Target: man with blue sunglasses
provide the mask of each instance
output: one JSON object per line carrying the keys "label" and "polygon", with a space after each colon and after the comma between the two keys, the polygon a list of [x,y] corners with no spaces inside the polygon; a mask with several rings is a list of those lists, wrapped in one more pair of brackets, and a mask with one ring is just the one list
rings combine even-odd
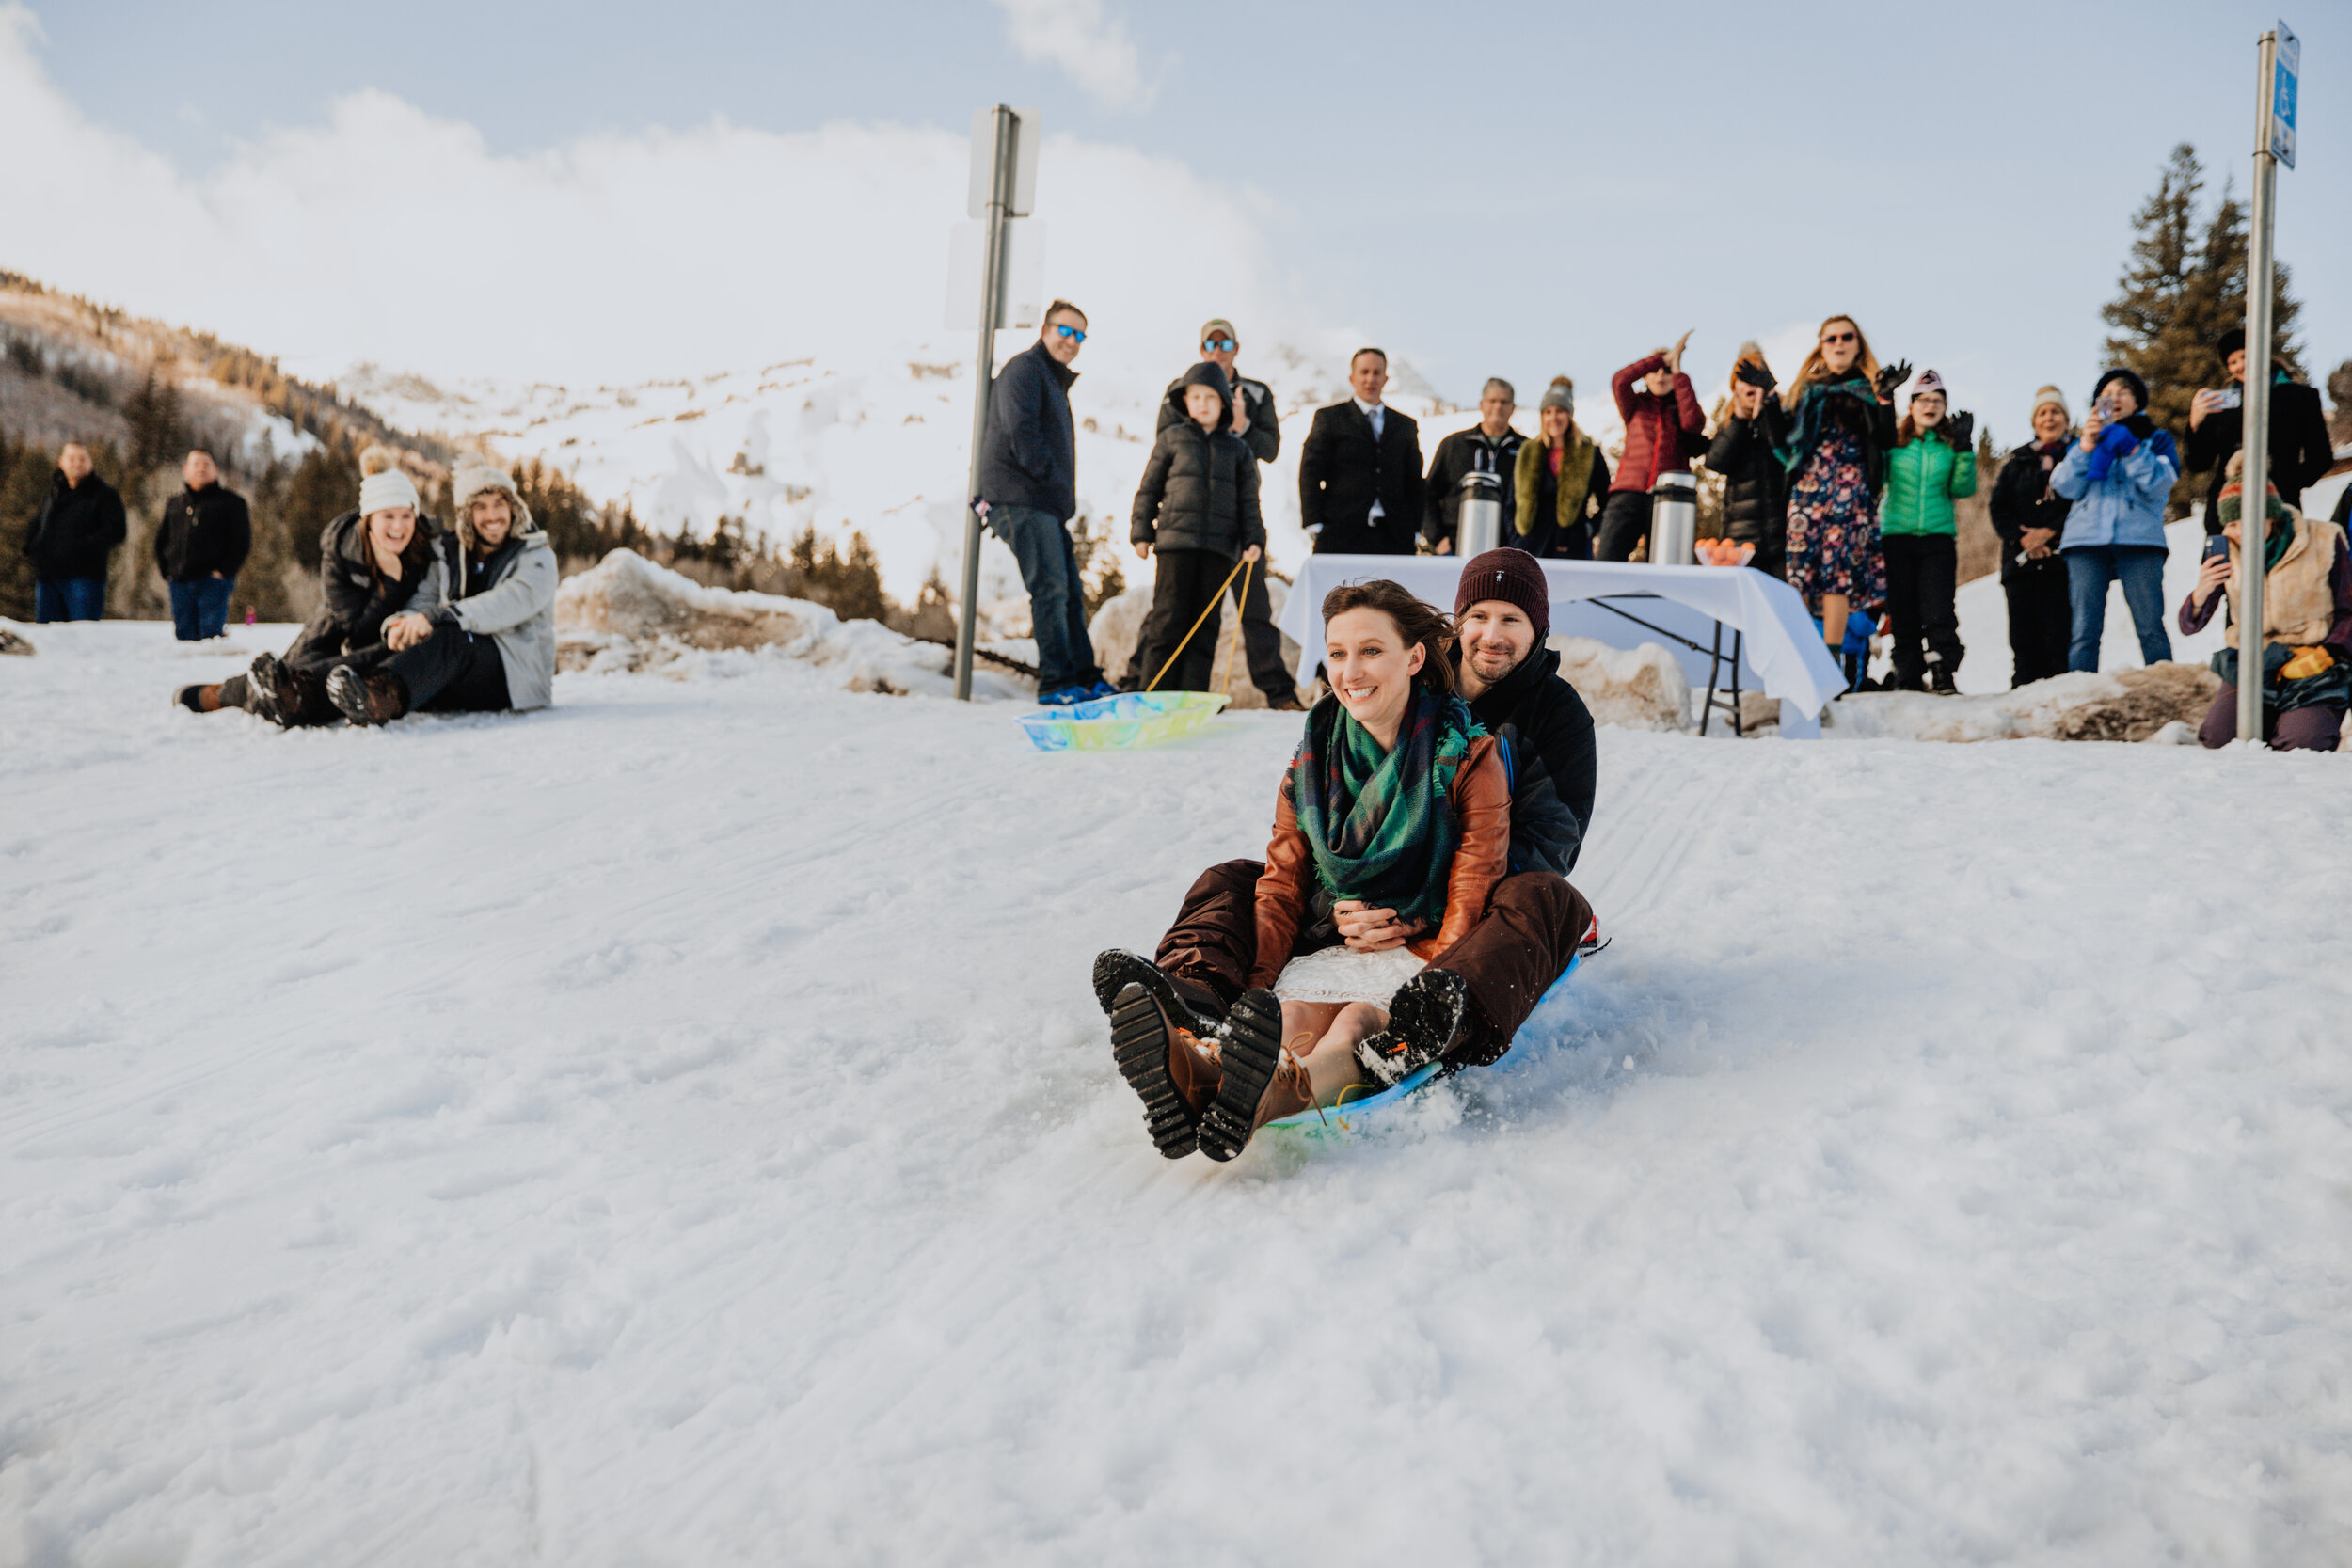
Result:
{"label": "man with blue sunglasses", "polygon": [[1088,629],[1085,591],[1067,522],[1076,514],[1073,420],[1067,391],[1078,374],[1070,368],[1087,337],[1087,318],[1073,304],[1057,298],[1048,309],[1039,342],[1009,359],[994,380],[981,455],[980,491],[987,525],[1015,554],[1030,601],[1038,655],[1040,701],[1048,705],[1064,705],[1115,693],[1098,667]]}

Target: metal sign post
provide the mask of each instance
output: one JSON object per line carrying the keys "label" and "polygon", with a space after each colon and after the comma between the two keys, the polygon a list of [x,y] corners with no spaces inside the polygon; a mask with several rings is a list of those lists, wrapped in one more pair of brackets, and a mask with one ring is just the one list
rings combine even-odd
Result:
{"label": "metal sign post", "polygon": [[2276,30],[2263,35],[2259,46],[2257,133],[2247,280],[2246,355],[2243,401],[2241,538],[2239,554],[2237,736],[2255,745],[2264,742],[2264,593],[2274,325],[2274,230],[2277,166],[2282,156],[2292,167],[2299,42],[2282,22]]}
{"label": "metal sign post", "polygon": [[983,264],[979,300],[974,417],[968,480],[962,574],[954,668],[955,698],[970,700],[982,524],[978,507],[981,457],[989,418],[995,333],[1004,323],[1008,224],[1012,215],[1027,214],[1033,204],[1036,161],[1036,113],[997,104],[975,116],[970,214],[984,223]]}

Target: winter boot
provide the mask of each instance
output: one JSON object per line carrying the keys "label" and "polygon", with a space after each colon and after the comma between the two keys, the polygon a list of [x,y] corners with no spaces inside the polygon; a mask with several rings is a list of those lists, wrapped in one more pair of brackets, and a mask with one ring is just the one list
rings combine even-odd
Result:
{"label": "winter boot", "polygon": [[293,673],[273,655],[264,653],[256,657],[247,669],[246,710],[282,727],[291,727],[293,715],[296,710],[299,701],[291,686]]}
{"label": "winter boot", "polygon": [[1931,673],[1928,690],[1936,695],[1957,695],[1956,677],[1949,668],[1939,663]]}
{"label": "winter boot", "polygon": [[1436,1061],[1453,1042],[1463,1022],[1469,998],[1467,983],[1454,972],[1431,968],[1417,973],[1402,986],[1391,1000],[1388,1026],[1358,1042],[1355,1051],[1357,1062],[1372,1082],[1391,1087],[1422,1067]]}
{"label": "winter boot", "polygon": [[1268,695],[1267,705],[1270,711],[1284,712],[1302,712],[1306,710],[1294,690],[1286,690]]}
{"label": "winter boot", "polygon": [[1315,1103],[1305,1068],[1282,1048],[1280,1005],[1271,991],[1261,989],[1244,993],[1230,1011],[1220,1054],[1220,1079],[1216,1097],[1201,1117],[1198,1132],[1199,1148],[1216,1161],[1230,1161],[1241,1152],[1256,1130],[1270,1121],[1311,1108]]}
{"label": "winter boot", "polygon": [[347,666],[339,665],[329,673],[326,682],[326,696],[352,724],[359,726],[384,725],[406,712],[405,694],[394,677],[378,673],[362,678]]}
{"label": "winter boot", "polygon": [[1147,1129],[1165,1158],[1179,1159],[1195,1151],[1199,1113],[1214,1100],[1218,1088],[1218,1067],[1193,1032],[1175,1024],[1158,998],[1142,983],[1129,983],[1120,990],[1110,1010],[1114,1055],[1121,1074],[1143,1101]]}
{"label": "winter boot", "polygon": [[1100,1006],[1109,1016],[1121,991],[1130,984],[1141,984],[1157,1002],[1173,1025],[1205,1036],[1213,1033],[1220,1021],[1187,1005],[1174,988],[1168,975],[1150,960],[1126,950],[1111,949],[1099,954],[1092,967],[1092,986]]}
{"label": "winter boot", "polygon": [[193,684],[181,687],[175,690],[173,700],[176,705],[197,713],[207,713],[216,711],[221,707],[220,695],[221,687],[217,684]]}

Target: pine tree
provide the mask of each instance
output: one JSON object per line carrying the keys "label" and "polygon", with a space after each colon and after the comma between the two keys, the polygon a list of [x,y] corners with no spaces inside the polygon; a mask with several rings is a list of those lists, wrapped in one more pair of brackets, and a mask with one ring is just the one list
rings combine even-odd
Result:
{"label": "pine tree", "polygon": [[[2228,186],[2201,224],[2198,214],[2204,172],[2190,144],[2174,148],[2153,193],[2135,215],[2136,237],[2116,295],[2101,311],[2111,330],[2104,344],[2109,362],[2136,371],[2150,388],[2151,419],[2185,440],[2189,404],[2197,389],[2220,385],[2225,373],[2213,346],[2223,330],[2244,325],[2249,248],[2248,212]],[[2292,372],[2300,375],[2299,355],[2291,339],[2300,308],[2288,294],[2289,270],[2280,263],[2274,271],[2274,344]],[[2183,514],[2198,488],[2185,473],[2172,497],[2175,516]]]}

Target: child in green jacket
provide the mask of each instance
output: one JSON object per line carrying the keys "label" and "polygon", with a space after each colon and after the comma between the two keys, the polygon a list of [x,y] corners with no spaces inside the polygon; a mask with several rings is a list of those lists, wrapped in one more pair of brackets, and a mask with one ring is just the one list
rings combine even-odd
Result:
{"label": "child in green jacket", "polygon": [[1973,414],[1947,414],[1947,394],[1941,377],[1931,368],[1915,381],[1889,461],[1880,519],[1893,649],[1893,685],[1896,689],[1955,692],[1957,670],[1965,653],[1958,633],[1956,600],[1957,570],[1955,499],[1975,494],[1977,484]]}

